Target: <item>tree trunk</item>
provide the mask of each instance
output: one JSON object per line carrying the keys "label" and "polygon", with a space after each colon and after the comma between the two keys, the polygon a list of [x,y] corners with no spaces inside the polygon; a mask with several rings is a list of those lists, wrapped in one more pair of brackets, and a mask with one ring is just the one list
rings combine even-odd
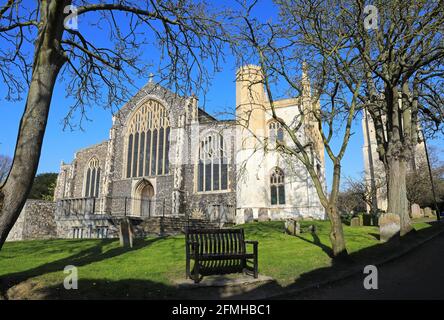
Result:
{"label": "tree trunk", "polygon": [[336,204],[330,204],[327,210],[331,225],[330,239],[332,244],[333,254],[335,258],[340,258],[348,256],[346,248],[343,230],[342,222],[338,213],[337,206]]}
{"label": "tree trunk", "polygon": [[57,76],[65,60],[59,43],[63,33],[63,8],[68,2],[52,0],[50,1],[41,1],[41,17],[38,37],[36,41],[32,76],[25,107],[24,113],[21,119],[13,163],[7,179],[0,190],[0,249],[1,249],[9,233],[19,216],[29,193],[38,167],[42,144],[47,122],[53,90]]}
{"label": "tree trunk", "polygon": [[326,208],[329,219],[331,225],[330,238],[333,250],[333,254],[335,258],[343,258],[348,256],[346,248],[341,218],[340,217],[337,206],[337,202],[339,193],[340,179],[341,171],[340,160],[336,159],[334,162],[333,173],[333,177],[332,188],[329,200]]}
{"label": "tree trunk", "polygon": [[409,214],[409,205],[407,197],[406,177],[408,162],[405,160],[397,158],[392,158],[394,159],[389,159],[389,165],[390,169],[388,173],[389,174],[388,181],[388,189],[387,193],[388,199],[388,212],[398,214],[400,217],[401,228],[400,231],[401,236],[405,235],[412,230],[411,222]]}

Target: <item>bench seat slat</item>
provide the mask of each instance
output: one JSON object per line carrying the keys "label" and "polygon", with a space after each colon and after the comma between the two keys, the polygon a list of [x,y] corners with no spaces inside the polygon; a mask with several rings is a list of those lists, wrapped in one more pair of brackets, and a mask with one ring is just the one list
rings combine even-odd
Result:
{"label": "bench seat slat", "polygon": [[[245,258],[247,259],[254,258],[254,254],[229,254],[225,255],[213,254],[202,254],[204,255],[199,255],[199,260],[220,260],[239,259]],[[192,253],[191,258],[194,258],[194,256]]]}

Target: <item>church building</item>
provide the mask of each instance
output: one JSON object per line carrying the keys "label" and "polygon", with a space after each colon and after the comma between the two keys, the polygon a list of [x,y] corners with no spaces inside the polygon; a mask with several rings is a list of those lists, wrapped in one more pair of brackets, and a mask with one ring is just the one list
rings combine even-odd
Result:
{"label": "church building", "polygon": [[[151,80],[114,115],[109,134],[109,139],[77,151],[71,163],[62,163],[55,190],[57,237],[80,238],[113,236],[113,217],[131,217],[145,225],[160,217],[173,219],[179,224],[188,219],[207,221],[218,225],[243,223],[255,220],[279,220],[291,217],[310,217],[314,219],[325,219],[324,210],[306,169],[296,158],[285,156],[275,148],[280,142],[291,147],[292,142],[283,128],[273,119],[259,67],[248,65],[238,70],[236,77],[236,114],[233,120],[218,120],[200,107],[196,96],[183,97],[174,93]],[[299,119],[305,120],[296,133],[301,142],[312,142],[311,152],[312,160],[319,175],[325,183],[324,151],[317,125],[309,117],[301,118],[302,112],[308,111],[311,105],[310,84],[306,73],[302,74],[303,94],[298,98],[285,99],[274,102],[276,114],[290,124]]]}

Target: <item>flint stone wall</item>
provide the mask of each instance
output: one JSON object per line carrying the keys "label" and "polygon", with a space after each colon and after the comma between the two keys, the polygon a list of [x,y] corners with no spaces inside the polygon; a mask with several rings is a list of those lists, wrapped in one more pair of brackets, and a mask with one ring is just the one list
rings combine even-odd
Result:
{"label": "flint stone wall", "polygon": [[27,240],[46,239],[56,238],[57,234],[55,218],[55,212],[56,206],[55,202],[39,200],[27,200],[16,223],[8,236],[7,241]]}

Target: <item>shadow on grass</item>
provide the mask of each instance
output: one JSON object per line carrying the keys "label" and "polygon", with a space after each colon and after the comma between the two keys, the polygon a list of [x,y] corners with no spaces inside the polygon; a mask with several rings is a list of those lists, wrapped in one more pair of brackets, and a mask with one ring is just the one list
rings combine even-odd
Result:
{"label": "shadow on grass", "polygon": [[[139,240],[133,249],[115,248],[101,254],[102,247],[109,242],[105,241],[94,247],[83,251],[75,255],[23,272],[6,275],[8,281],[3,288],[3,292],[16,284],[20,284],[10,290],[10,298],[19,298],[23,297],[37,299],[263,299],[273,295],[281,299],[295,298],[297,292],[322,281],[338,279],[348,274],[352,270],[361,270],[366,264],[374,264],[382,258],[391,256],[395,252],[406,249],[418,243],[436,232],[439,227],[442,231],[443,224],[431,223],[431,227],[412,232],[403,237],[402,241],[396,238],[388,242],[372,246],[350,254],[350,259],[346,260],[338,259],[333,259],[330,267],[320,268],[303,274],[296,278],[292,284],[284,287],[274,280],[264,283],[254,283],[231,287],[197,287],[185,289],[180,289],[175,286],[147,280],[127,279],[116,281],[110,281],[103,279],[81,279],[78,284],[79,290],[67,290],[63,288],[63,284],[41,288],[32,288],[33,284],[20,283],[26,280],[44,273],[63,270],[66,265],[71,264],[80,266],[114,257],[128,251],[140,249],[149,245],[162,238],[146,240]],[[313,241],[301,238],[309,243],[321,247],[331,258],[331,249],[320,241],[317,235],[313,234]],[[30,286],[31,290],[26,291],[26,285]],[[31,296],[26,296],[26,292],[31,292]]]}
{"label": "shadow on grass", "polygon": [[81,251],[75,254],[62,259],[47,263],[31,269],[15,273],[7,274],[0,277],[0,294],[6,297],[6,292],[12,287],[22,282],[34,277],[47,273],[62,271],[68,265],[72,265],[79,267],[112,258],[128,252],[138,250],[148,246],[155,242],[165,238],[166,237],[157,237],[159,238],[147,239],[136,239],[134,242],[133,248],[119,247],[103,252],[103,248],[107,245],[118,240],[114,239],[108,239],[102,240],[96,245],[90,248]]}
{"label": "shadow on grass", "polygon": [[333,250],[328,246],[322,243],[319,237],[315,232],[311,232],[311,236],[313,237],[313,241],[309,241],[311,240],[305,238],[305,237],[297,236],[295,236],[301,240],[302,240],[319,247],[331,258],[333,258]]}
{"label": "shadow on grass", "polygon": [[[354,270],[363,270],[364,266],[371,264],[376,264],[385,258],[390,258],[395,252],[402,252],[420,243],[425,239],[434,234],[440,229],[442,230],[444,226],[442,223],[432,222],[428,222],[431,227],[418,230],[413,230],[401,239],[398,237],[393,237],[390,241],[359,250],[350,254],[348,259],[332,259],[332,264],[328,267],[316,269],[301,275],[297,278],[290,285],[283,287],[275,281],[265,284],[254,289],[246,295],[241,295],[230,297],[233,299],[250,298],[264,298],[268,296],[273,295],[280,299],[285,299],[294,298],[297,292],[310,287],[317,283],[323,282],[327,280],[339,280],[348,275]],[[314,238],[313,242],[299,237],[299,238],[322,248],[331,258],[329,247],[320,243],[319,239]]]}
{"label": "shadow on grass", "polygon": [[169,286],[161,283],[147,280],[130,279],[126,279],[115,281],[110,281],[103,279],[79,279],[78,284],[78,289],[73,289],[69,290],[65,289],[62,283],[52,286],[46,286],[42,288],[35,288],[32,282],[26,282],[12,288],[8,292],[8,299],[15,299],[52,300],[116,300],[114,299],[125,300],[162,299],[186,299],[186,296],[179,296],[173,286]]}

